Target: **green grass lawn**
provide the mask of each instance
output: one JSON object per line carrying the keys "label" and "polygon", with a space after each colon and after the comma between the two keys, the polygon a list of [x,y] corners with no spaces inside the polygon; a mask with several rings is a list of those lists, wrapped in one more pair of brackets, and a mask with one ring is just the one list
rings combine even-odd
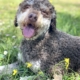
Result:
{"label": "green grass lawn", "polygon": [[[15,62],[17,59],[17,53],[19,53],[19,46],[23,36],[22,36],[21,32],[19,28],[15,28],[14,25],[14,19],[18,5],[22,0],[0,0],[0,65],[3,65],[8,63]],[[68,0],[70,1],[66,0],[52,0],[52,3],[55,7],[57,15],[57,29],[62,31],[73,35],[80,36],[80,0]],[[70,74],[65,74],[64,76],[64,80],[80,80],[80,76],[78,74],[71,73],[73,74],[68,75]],[[12,75],[8,75],[10,78],[10,80],[19,80],[19,77],[17,76],[13,77]],[[6,75],[4,77],[3,75],[4,79],[2,79],[2,75],[1,74],[0,76],[1,76],[0,79],[1,80],[9,80]],[[77,79],[75,79],[75,76],[77,75]],[[4,53],[6,52],[7,54]]]}

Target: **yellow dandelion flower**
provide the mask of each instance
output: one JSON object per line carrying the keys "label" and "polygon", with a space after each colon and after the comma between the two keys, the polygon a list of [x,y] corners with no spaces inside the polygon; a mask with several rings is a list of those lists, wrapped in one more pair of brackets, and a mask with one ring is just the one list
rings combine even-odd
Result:
{"label": "yellow dandelion flower", "polygon": [[66,71],[68,69],[69,65],[70,58],[69,60],[69,58],[65,58],[64,61],[65,61]]}
{"label": "yellow dandelion flower", "polygon": [[17,68],[16,70],[15,68],[13,71],[13,75],[12,73],[13,76],[17,74],[18,72]]}
{"label": "yellow dandelion flower", "polygon": [[26,62],[27,68],[30,68],[32,65],[30,62]]}

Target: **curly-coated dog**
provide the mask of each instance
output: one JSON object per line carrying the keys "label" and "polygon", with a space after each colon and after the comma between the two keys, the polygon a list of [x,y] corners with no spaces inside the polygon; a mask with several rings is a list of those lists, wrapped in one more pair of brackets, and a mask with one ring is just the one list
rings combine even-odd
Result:
{"label": "curly-coated dog", "polygon": [[[43,71],[46,73],[51,74],[54,72],[53,68],[55,64],[59,63],[61,61],[65,59],[63,58],[68,58],[70,59],[70,63],[69,67],[75,71],[79,71],[80,67],[80,38],[75,36],[70,35],[59,31],[56,29],[56,13],[54,7],[50,4],[48,0],[24,0],[19,6],[16,16],[15,21],[15,26],[20,26],[22,33],[24,37],[23,41],[22,41],[20,49],[21,49],[21,52],[23,59],[22,61],[25,63],[25,62],[29,62],[33,64],[32,65],[31,69],[35,72],[36,72],[41,69]],[[59,73],[61,74],[64,72],[61,70],[59,70]],[[60,80],[59,77],[58,80]]]}

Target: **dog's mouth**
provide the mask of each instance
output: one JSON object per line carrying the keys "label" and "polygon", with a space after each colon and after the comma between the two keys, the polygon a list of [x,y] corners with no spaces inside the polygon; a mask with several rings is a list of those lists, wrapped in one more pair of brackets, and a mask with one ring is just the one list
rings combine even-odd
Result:
{"label": "dog's mouth", "polygon": [[29,25],[24,26],[22,30],[22,33],[25,38],[32,38],[35,34],[36,33],[35,26],[31,24],[27,24]]}

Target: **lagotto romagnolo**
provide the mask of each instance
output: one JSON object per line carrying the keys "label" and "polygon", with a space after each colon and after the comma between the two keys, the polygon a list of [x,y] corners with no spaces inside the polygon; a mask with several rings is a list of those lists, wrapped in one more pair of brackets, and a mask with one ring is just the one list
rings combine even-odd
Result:
{"label": "lagotto romagnolo", "polygon": [[[53,69],[54,65],[58,63],[63,60],[65,59],[63,58],[68,58],[70,59],[70,63],[69,68],[70,68],[75,71],[78,71],[79,73],[80,65],[80,37],[74,36],[61,32],[56,29],[56,14],[55,9],[48,0],[24,0],[19,6],[17,12],[14,23],[16,25],[14,26],[19,26],[21,29],[22,33],[24,37],[24,38],[21,43],[21,47],[20,47],[22,59],[23,63],[27,62],[31,62],[33,66],[30,68],[35,72],[36,72],[40,69],[46,73],[49,74],[53,74]],[[58,67],[56,70],[57,72],[58,70],[61,75],[63,73],[63,69],[62,69]],[[56,79],[59,80],[60,80],[60,78]]]}

